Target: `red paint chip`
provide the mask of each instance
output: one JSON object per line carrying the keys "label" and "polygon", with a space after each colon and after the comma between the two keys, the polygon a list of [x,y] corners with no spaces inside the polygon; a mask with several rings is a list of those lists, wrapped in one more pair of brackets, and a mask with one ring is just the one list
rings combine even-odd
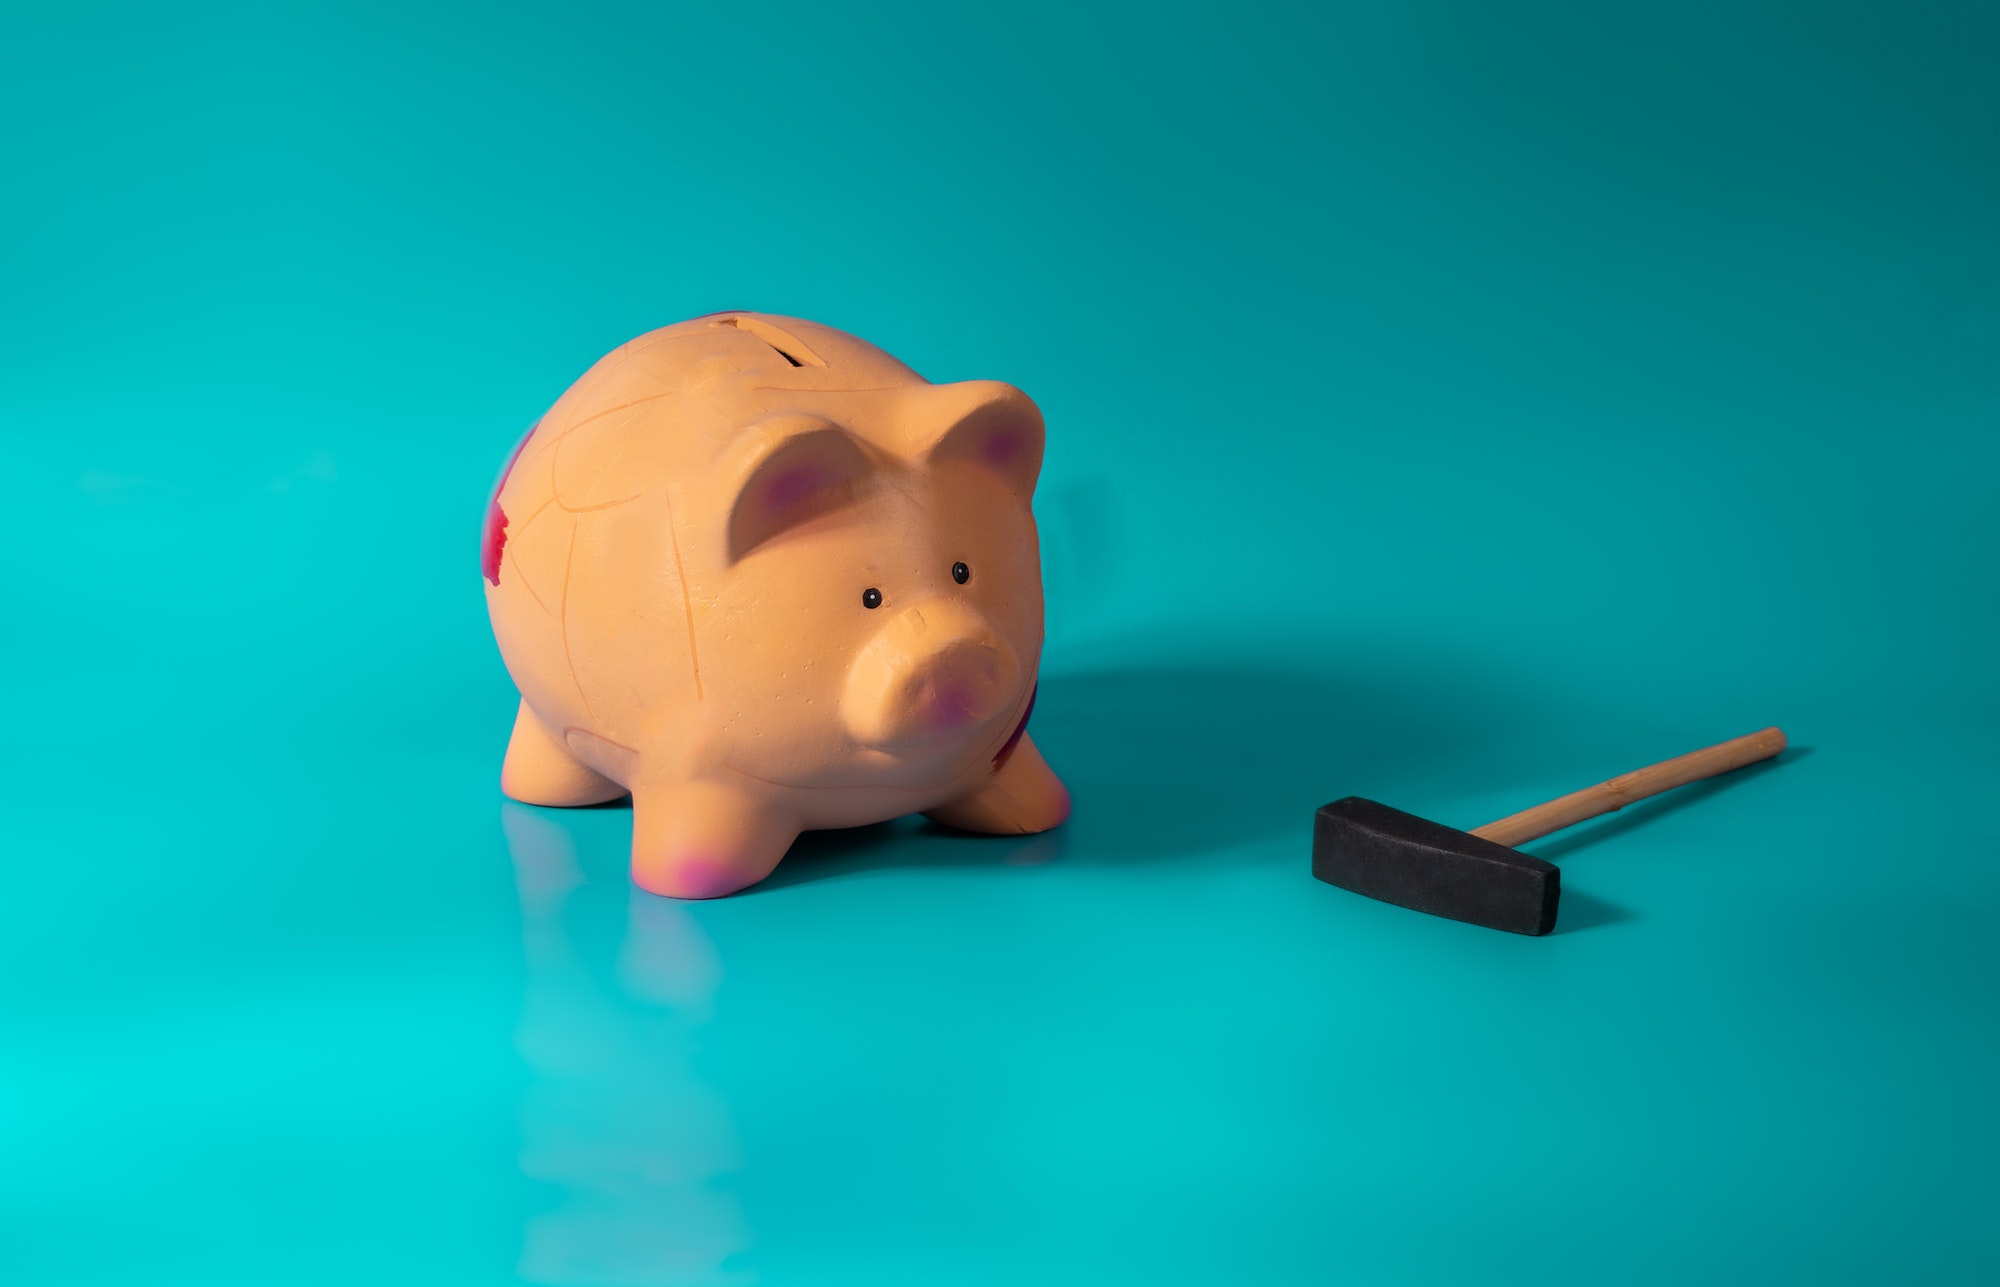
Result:
{"label": "red paint chip", "polygon": [[481,567],[484,578],[495,587],[499,584],[501,562],[505,547],[508,519],[500,503],[500,494],[539,424],[539,420],[519,442],[514,449],[494,486],[486,512],[482,530],[481,553]]}

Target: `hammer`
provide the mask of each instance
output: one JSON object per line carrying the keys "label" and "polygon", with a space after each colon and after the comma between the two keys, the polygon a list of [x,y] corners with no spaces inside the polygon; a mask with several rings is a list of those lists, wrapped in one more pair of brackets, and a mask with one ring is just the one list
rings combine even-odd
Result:
{"label": "hammer", "polygon": [[1560,890],[1558,867],[1517,851],[1513,847],[1697,780],[1719,775],[1775,756],[1787,746],[1784,732],[1773,727],[1642,768],[1464,833],[1360,797],[1348,797],[1324,806],[1316,814],[1313,848],[1313,874],[1322,881],[1395,905],[1489,927],[1534,936],[1550,934],[1556,920]]}

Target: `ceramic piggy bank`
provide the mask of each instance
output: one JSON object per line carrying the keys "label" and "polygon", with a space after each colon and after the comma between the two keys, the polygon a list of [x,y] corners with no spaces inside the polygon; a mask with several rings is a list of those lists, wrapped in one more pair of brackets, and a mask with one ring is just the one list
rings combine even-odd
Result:
{"label": "ceramic piggy bank", "polygon": [[482,563],[492,627],[522,700],[501,773],[505,794],[535,805],[579,806],[633,796],[632,878],[652,892],[691,899],[725,895],[765,878],[804,829],[856,826],[918,812],[954,827],[989,833],[1037,833],[1067,818],[1070,798],[1027,734],[1044,631],[1038,543],[1029,505],[1043,454],[1043,418],[1017,388],[986,380],[933,386],[883,351],[838,330],[786,317],[734,312],[679,323],[637,338],[604,357],[563,395],[518,448],[487,511]]}

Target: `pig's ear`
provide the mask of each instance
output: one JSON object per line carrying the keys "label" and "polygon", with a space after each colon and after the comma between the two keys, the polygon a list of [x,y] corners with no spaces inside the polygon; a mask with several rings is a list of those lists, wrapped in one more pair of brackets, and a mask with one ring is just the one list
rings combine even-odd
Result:
{"label": "pig's ear", "polygon": [[925,450],[925,460],[934,466],[949,463],[967,465],[993,473],[1024,499],[1033,494],[1043,459],[1045,436],[1043,417],[1034,402],[1016,387],[995,381],[974,381],[936,387],[934,396],[940,404],[926,409],[933,414],[944,412],[937,422],[942,427]]}
{"label": "pig's ear", "polygon": [[852,503],[874,466],[859,444],[839,427],[823,426],[783,435],[760,435],[761,441],[752,444],[748,460],[739,467],[742,480],[730,511],[728,543],[731,563],[780,535]]}

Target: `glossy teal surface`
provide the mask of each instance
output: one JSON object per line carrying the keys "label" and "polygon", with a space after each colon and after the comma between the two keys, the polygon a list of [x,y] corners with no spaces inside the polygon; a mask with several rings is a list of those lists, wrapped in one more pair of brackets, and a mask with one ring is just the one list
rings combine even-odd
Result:
{"label": "glossy teal surface", "polygon": [[[1979,5],[1160,6],[460,8],[369,4],[18,11],[0,20],[0,427],[6,443],[0,882],[0,1283],[650,1284],[1995,1282],[2000,1276],[1996,1170],[2000,429],[2000,25]],[[480,506],[508,445],[591,360],[644,328],[727,306],[819,317],[877,341],[935,379],[999,376],[1035,394],[1052,426],[1042,494],[1051,630],[1035,735],[1076,792],[1070,827],[1014,843],[900,825],[810,839],[764,888],[715,904],[675,905],[627,886],[628,810],[546,811],[503,803],[495,781],[514,701],[488,633],[475,560]],[[1651,760],[1775,722],[1795,737],[1786,759],[1530,846],[1564,867],[1561,932],[1537,941],[1422,917],[1316,884],[1306,866],[1312,809],[1351,792],[1467,826]]]}

